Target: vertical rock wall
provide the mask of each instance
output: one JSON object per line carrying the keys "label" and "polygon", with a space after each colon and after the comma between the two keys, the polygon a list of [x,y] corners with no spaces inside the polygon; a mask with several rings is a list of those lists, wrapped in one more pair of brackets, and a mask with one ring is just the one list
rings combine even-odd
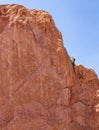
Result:
{"label": "vertical rock wall", "polygon": [[99,89],[99,83],[98,79],[96,75],[93,71],[86,68],[82,66],[77,66],[73,67],[71,61],[65,48],[64,49],[61,33],[57,29],[51,16],[47,12],[40,10],[29,10],[21,5],[12,4],[14,5],[1,5],[0,8],[0,129],[3,130],[81,130],[99,130],[99,117],[95,111],[94,106],[97,102],[96,97],[96,90]]}

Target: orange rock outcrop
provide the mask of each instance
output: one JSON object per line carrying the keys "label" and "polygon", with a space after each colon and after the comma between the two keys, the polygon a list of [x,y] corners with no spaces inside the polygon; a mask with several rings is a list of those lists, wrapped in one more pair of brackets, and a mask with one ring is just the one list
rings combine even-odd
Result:
{"label": "orange rock outcrop", "polygon": [[0,130],[99,130],[99,114],[95,110],[95,106],[97,103],[96,92],[99,87],[99,81],[97,76],[93,70],[86,68],[81,65],[77,65],[73,67],[69,55],[64,47],[61,34],[55,26],[55,24],[51,16],[48,12],[41,10],[30,10],[21,5],[11,4],[13,5],[1,5],[0,8]]}

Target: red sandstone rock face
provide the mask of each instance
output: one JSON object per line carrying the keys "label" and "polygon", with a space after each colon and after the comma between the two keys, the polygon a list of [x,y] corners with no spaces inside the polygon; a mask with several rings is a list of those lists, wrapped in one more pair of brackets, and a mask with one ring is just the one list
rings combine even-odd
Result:
{"label": "red sandstone rock face", "polygon": [[95,106],[97,103],[97,101],[96,92],[99,87],[99,79],[98,81],[97,76],[93,70],[91,69],[86,68],[81,65],[77,65],[79,66],[76,66],[75,71],[76,69],[76,74],[79,80],[78,80],[80,84],[81,85],[74,87],[76,88],[72,88],[72,98],[71,102],[72,106],[72,110],[73,120],[75,120],[79,125],[78,124],[78,129],[76,128],[77,130],[79,129],[88,130],[86,129],[91,130],[98,130],[99,128],[99,113],[96,113]]}
{"label": "red sandstone rock face", "polygon": [[95,111],[94,106],[97,104],[96,91],[99,87],[99,83],[98,79],[96,75],[93,71],[83,67],[84,66],[76,66],[73,68],[72,64],[65,48],[64,48],[61,34],[56,28],[52,18],[47,12],[40,10],[29,10],[22,6],[13,4],[14,5],[1,5],[0,8],[0,129],[3,130],[81,130],[99,130],[99,115]]}

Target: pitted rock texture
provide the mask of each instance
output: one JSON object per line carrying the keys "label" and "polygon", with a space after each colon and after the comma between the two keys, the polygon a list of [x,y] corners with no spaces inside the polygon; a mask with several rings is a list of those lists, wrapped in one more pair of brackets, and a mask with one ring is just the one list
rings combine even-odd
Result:
{"label": "pitted rock texture", "polygon": [[65,48],[64,48],[61,34],[55,26],[54,22],[51,16],[48,12],[41,10],[30,10],[21,5],[12,4],[14,5],[1,5],[0,8],[0,130],[99,130],[99,116],[96,112],[94,106],[97,104],[96,91],[99,87],[99,81],[94,71],[86,68],[81,65],[75,66],[72,65],[70,58]]}

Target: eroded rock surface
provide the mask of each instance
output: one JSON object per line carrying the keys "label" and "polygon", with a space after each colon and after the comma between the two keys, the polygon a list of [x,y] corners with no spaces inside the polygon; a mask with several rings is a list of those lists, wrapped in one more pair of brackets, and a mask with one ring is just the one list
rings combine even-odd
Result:
{"label": "eroded rock surface", "polygon": [[81,130],[99,130],[99,116],[96,112],[94,106],[97,104],[96,91],[99,87],[99,81],[94,71],[86,68],[80,65],[73,67],[69,56],[65,48],[64,48],[61,34],[55,26],[53,19],[49,13],[41,10],[30,10],[20,5],[12,4],[14,5],[1,5],[0,8],[0,129],[3,130]]}

